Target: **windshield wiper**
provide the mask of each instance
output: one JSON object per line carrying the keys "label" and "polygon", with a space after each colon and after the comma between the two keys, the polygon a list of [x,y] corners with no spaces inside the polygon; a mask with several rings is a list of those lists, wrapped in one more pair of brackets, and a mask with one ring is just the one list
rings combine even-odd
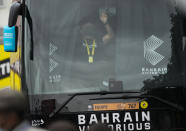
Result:
{"label": "windshield wiper", "polygon": [[116,97],[112,97],[98,98],[88,99],[91,100],[108,100],[113,99],[111,100],[116,99],[128,99],[139,98],[143,99],[144,98],[149,98],[154,99],[160,102],[176,109],[181,110],[179,111],[184,111],[184,108],[183,107],[178,105],[174,103],[161,98],[156,96],[150,95],[145,95],[137,96],[133,96],[123,95],[125,96]]}
{"label": "windshield wiper", "polygon": [[140,91],[131,91],[117,92],[102,91],[100,92],[91,92],[79,93],[71,94],[71,95],[61,106],[56,112],[50,114],[49,117],[53,117],[61,111],[73,98],[77,96],[88,95],[95,95],[100,94],[100,95],[115,94],[130,93],[143,93]]}

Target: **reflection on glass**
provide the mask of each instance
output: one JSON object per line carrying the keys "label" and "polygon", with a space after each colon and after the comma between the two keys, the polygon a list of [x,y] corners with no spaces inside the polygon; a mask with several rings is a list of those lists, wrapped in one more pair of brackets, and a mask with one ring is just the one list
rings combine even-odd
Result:
{"label": "reflection on glass", "polygon": [[[30,64],[26,66],[27,70],[27,74],[31,73],[31,76],[27,75],[27,79],[31,78],[30,89],[30,94],[41,94],[64,93],[86,92],[101,91],[114,91],[135,90],[139,90],[144,87],[144,81],[153,78],[153,76],[163,75],[167,73],[167,66],[170,62],[171,54],[171,43],[172,38],[170,31],[173,26],[172,24],[170,15],[175,13],[174,7],[166,0],[139,0],[132,1],[130,0],[77,0],[51,0],[34,0],[27,3],[33,21],[34,39],[34,44],[35,60]],[[27,31],[27,36],[29,39],[29,31]],[[25,51],[29,53],[29,48]],[[38,6],[42,4],[44,6]]]}

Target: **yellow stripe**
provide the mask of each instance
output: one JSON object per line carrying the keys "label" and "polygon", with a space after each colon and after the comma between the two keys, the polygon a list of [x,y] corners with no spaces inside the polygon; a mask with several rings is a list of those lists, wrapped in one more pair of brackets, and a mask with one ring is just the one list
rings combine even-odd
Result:
{"label": "yellow stripe", "polygon": [[0,45],[0,61],[10,58],[10,53],[9,52],[5,52],[4,50],[4,46],[2,45]]}
{"label": "yellow stripe", "polygon": [[10,85],[10,81],[11,81],[10,77],[7,77],[0,80],[0,89],[7,87],[11,86]]}
{"label": "yellow stripe", "polygon": [[[2,45],[0,45],[0,61],[2,61],[10,58],[10,53],[9,52],[5,52],[4,50],[4,46]],[[0,79],[0,89],[8,87],[10,87],[10,82],[11,80],[9,75],[8,77]]]}
{"label": "yellow stripe", "polygon": [[10,74],[11,80],[11,88],[18,91],[21,91],[21,77],[11,69],[11,74],[10,72],[11,76]]}

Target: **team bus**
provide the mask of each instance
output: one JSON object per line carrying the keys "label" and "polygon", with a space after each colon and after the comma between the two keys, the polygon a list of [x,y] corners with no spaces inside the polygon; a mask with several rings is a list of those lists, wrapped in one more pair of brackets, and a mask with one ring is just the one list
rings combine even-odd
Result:
{"label": "team bus", "polygon": [[[21,85],[20,87],[21,81],[19,74],[19,67],[20,69],[19,62],[16,60],[18,60],[20,55],[19,56],[19,52],[15,52],[9,53],[11,52],[6,52],[4,51],[3,42],[3,28],[0,28],[0,90],[6,89],[10,89],[10,88],[14,90],[21,91]],[[11,57],[11,61],[10,59]],[[11,68],[10,66],[11,64]]]}
{"label": "team bus", "polygon": [[10,54],[9,52],[5,52],[3,46],[3,28],[0,28],[0,90],[5,88],[9,88],[10,86],[10,67],[9,69],[10,65]]}
{"label": "team bus", "polygon": [[[11,7],[8,26],[4,27],[4,51],[18,54],[11,56],[12,61],[11,68],[18,72],[17,78],[12,86],[18,86],[15,88],[24,92],[28,95],[30,108],[31,122],[33,126],[46,126],[52,121],[59,119],[63,119],[71,121],[76,124],[79,131],[86,131],[92,124],[99,123],[103,123],[107,125],[112,129],[116,131],[184,131],[186,118],[185,110],[186,106],[186,92],[185,88],[186,84],[186,21],[184,12],[177,5],[177,0],[24,0],[20,1],[14,1]],[[20,79],[21,83],[15,83]]]}

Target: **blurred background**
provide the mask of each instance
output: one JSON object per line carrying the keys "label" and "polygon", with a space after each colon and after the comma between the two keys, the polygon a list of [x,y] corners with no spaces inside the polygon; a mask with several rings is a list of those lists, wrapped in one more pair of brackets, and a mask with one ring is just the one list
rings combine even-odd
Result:
{"label": "blurred background", "polygon": [[11,0],[0,0],[0,44],[2,44],[2,36],[3,26],[7,25],[8,21],[9,9],[11,4]]}
{"label": "blurred background", "polygon": [[186,15],[186,0],[176,0],[176,3],[179,9],[181,9]]}
{"label": "blurred background", "polygon": [[[3,62],[8,60],[9,62],[10,57],[10,53],[8,52],[4,52],[3,43],[3,27],[7,25],[8,23],[8,21],[9,11],[12,0],[0,0],[0,66],[3,66],[4,63]],[[0,89],[9,88],[10,86],[10,72],[8,72],[8,76],[4,77],[2,73],[0,73]]]}

